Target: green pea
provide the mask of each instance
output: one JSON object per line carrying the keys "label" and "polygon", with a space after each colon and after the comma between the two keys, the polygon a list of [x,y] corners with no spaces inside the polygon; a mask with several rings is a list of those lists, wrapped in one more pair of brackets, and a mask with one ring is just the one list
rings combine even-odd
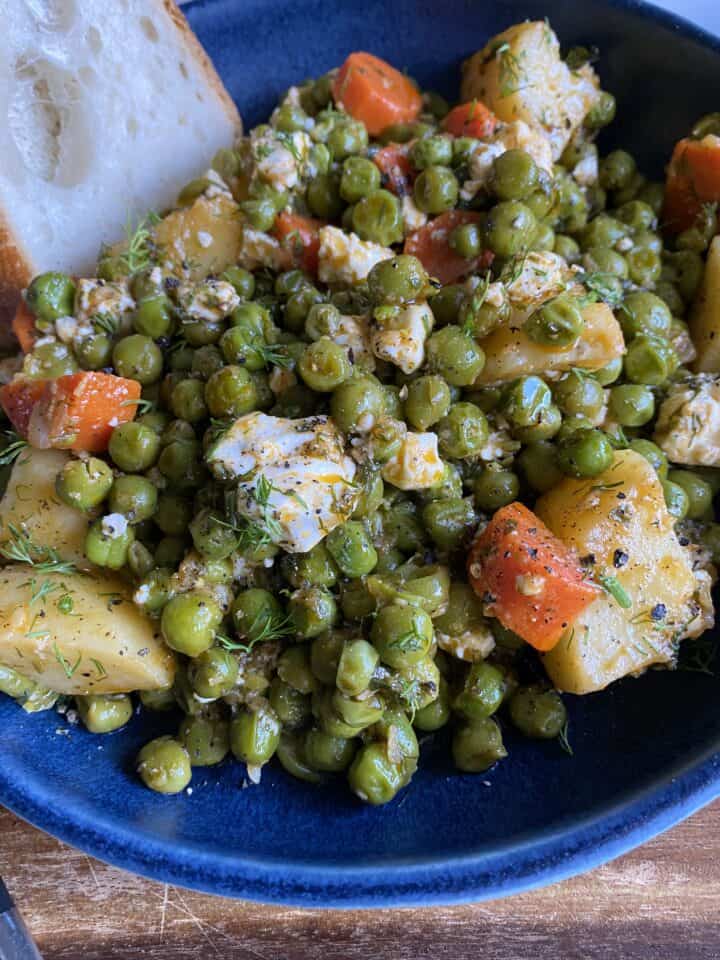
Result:
{"label": "green pea", "polygon": [[524,444],[535,443],[552,438],[558,434],[563,425],[562,414],[557,406],[552,404],[539,410],[536,419],[526,426],[513,426],[512,431],[513,438]]}
{"label": "green pea", "polygon": [[330,132],[327,141],[327,145],[335,160],[340,161],[353,154],[361,153],[368,147],[368,134],[365,125],[361,122],[349,120],[348,121],[336,123]]}
{"label": "green pea", "polygon": [[463,487],[461,474],[457,466],[449,463],[445,463],[443,476],[441,480],[432,487],[426,489],[418,492],[418,496],[421,502],[430,502],[437,500],[462,497]]}
{"label": "green pea", "polygon": [[625,257],[611,248],[602,246],[592,246],[587,248],[582,257],[582,265],[587,273],[604,275],[603,279],[614,285],[617,280],[626,280],[629,275],[628,263]]}
{"label": "green pea", "polygon": [[439,421],[436,427],[440,450],[443,456],[455,459],[477,456],[488,440],[489,428],[487,419],[481,410],[474,403],[462,402],[451,406],[448,414]]}
{"label": "green pea", "polygon": [[298,371],[304,382],[312,389],[319,392],[331,392],[350,377],[352,369],[347,350],[343,347],[329,339],[323,338],[308,345],[301,357],[298,364]]}
{"label": "green pea", "polygon": [[331,587],[337,582],[338,574],[337,566],[328,550],[325,542],[320,542],[307,553],[295,554],[289,554],[284,557],[282,563],[283,574],[293,587],[299,588],[305,585],[313,585]]}
{"label": "green pea", "polygon": [[308,185],[306,197],[308,206],[312,214],[317,217],[328,220],[334,220],[338,218],[344,209],[344,204],[340,189],[340,179],[336,174],[329,173],[317,175]]}
{"label": "green pea", "polygon": [[[681,488],[685,492],[688,502],[685,516],[692,520],[704,517],[712,507],[713,491],[710,485],[698,474],[689,470],[672,469],[668,474],[668,483]],[[678,499],[677,495],[673,490],[670,498]]]}
{"label": "green pea", "polygon": [[332,594],[326,588],[315,586],[308,586],[294,591],[290,598],[288,606],[288,615],[294,630],[298,636],[307,639],[315,637],[322,633],[335,623],[338,615],[337,604]]}
{"label": "green pea", "polygon": [[501,399],[501,409],[513,426],[522,427],[530,426],[538,421],[542,412],[551,405],[552,395],[549,388],[540,377],[533,375],[518,378],[505,389]]}
{"label": "green pea", "polygon": [[273,124],[277,130],[289,133],[308,130],[312,124],[311,118],[297,105],[290,103],[286,103],[276,109],[273,115]]}
{"label": "green pea", "polygon": [[153,568],[155,564],[154,557],[149,548],[139,540],[135,540],[128,549],[127,565],[134,576],[140,578],[146,576]]}
{"label": "green pea", "polygon": [[605,400],[605,393],[597,379],[578,370],[572,370],[553,385],[553,397],[563,413],[572,416],[582,416],[592,420],[598,416],[602,410]]}
{"label": "green pea", "polygon": [[88,511],[100,505],[108,494],[113,484],[113,476],[111,468],[103,461],[93,456],[85,460],[74,459],[67,462],[57,476],[55,482],[56,493],[65,504],[79,510]]}
{"label": "green pea", "polygon": [[599,475],[611,465],[613,458],[612,446],[604,433],[597,429],[579,428],[561,440],[558,445],[557,463],[560,468],[566,475],[577,477],[593,477]]}
{"label": "green pea", "polygon": [[90,527],[86,536],[84,549],[87,559],[92,563],[115,570],[122,568],[127,562],[128,550],[135,537],[132,527],[123,520],[122,524],[113,517],[103,517],[96,520]]}
{"label": "green pea", "polygon": [[168,336],[172,331],[174,325],[171,302],[165,294],[161,293],[146,297],[139,301],[133,316],[133,327],[136,333],[146,336],[154,340]]}
{"label": "green pea", "polygon": [[336,528],[327,536],[326,541],[327,548],[341,572],[346,576],[352,578],[363,576],[371,571],[377,563],[377,553],[371,542],[364,525],[360,522],[351,520]]}
{"label": "green pea", "polygon": [[144,424],[137,422],[129,422],[120,425],[114,429],[110,439],[108,450],[115,464],[122,470],[130,472],[137,472],[148,469],[156,462],[160,451],[160,439],[155,431]]}
{"label": "green pea", "polygon": [[567,715],[565,707],[560,696],[556,691],[544,689],[534,685],[519,688],[509,700],[509,715],[515,727],[527,737],[542,739],[552,739],[558,736],[567,722]]}
{"label": "green pea", "polygon": [[172,494],[160,493],[153,520],[165,535],[180,536],[187,532],[192,516],[192,505],[188,499]]}
{"label": "green pea", "polygon": [[340,196],[348,203],[355,203],[379,188],[380,184],[380,171],[376,164],[364,157],[352,156],[344,160],[339,190]]}
{"label": "green pea", "polygon": [[614,150],[601,160],[599,168],[599,181],[602,187],[607,190],[620,190],[627,186],[636,170],[636,165],[632,156],[624,150]]}
{"label": "green pea", "polygon": [[584,325],[583,317],[576,298],[561,293],[545,303],[530,315],[523,328],[528,337],[541,345],[568,348],[575,342],[582,332]]}
{"label": "green pea", "polygon": [[355,376],[341,384],[333,391],[330,402],[330,410],[332,418],[341,430],[346,433],[351,433],[363,428],[364,424],[369,421],[368,428],[383,415],[385,408],[385,395],[380,384],[373,379],[361,376]]}
{"label": "green pea", "polygon": [[191,423],[196,423],[206,418],[208,414],[208,409],[205,402],[205,386],[202,381],[195,379],[183,379],[173,387],[171,398],[171,408],[174,415]]}
{"label": "green pea", "polygon": [[[531,193],[524,198],[523,202],[538,221],[557,212],[559,197],[556,185],[545,170],[540,169],[538,175],[538,185]],[[576,196],[584,217],[580,217],[581,224],[585,222],[587,205],[581,192],[577,191]],[[565,214],[567,221],[567,229],[574,227],[573,218],[567,214],[574,212],[565,203]]]}
{"label": "green pea", "polygon": [[47,324],[46,330],[57,319],[64,316],[72,316],[74,312],[74,303],[76,288],[74,283],[70,277],[63,273],[57,272],[48,272],[36,276],[30,284],[25,294],[25,299],[29,308],[40,322],[41,330],[43,324]]}
{"label": "green pea", "polygon": [[214,716],[186,716],[180,726],[177,739],[185,748],[190,759],[191,767],[217,765],[226,757],[229,751],[229,725],[227,721]]}
{"label": "green pea", "polygon": [[428,274],[422,264],[415,256],[401,254],[376,263],[369,272],[367,280],[371,301],[375,304],[403,304],[415,301],[423,295],[428,285]]}
{"label": "green pea", "polygon": [[219,342],[219,346],[226,363],[242,365],[246,369],[251,372],[263,369],[265,365],[264,352],[266,345],[262,331],[254,330],[246,324],[237,324],[230,327],[222,336]]}
{"label": "green pea", "polygon": [[181,792],[189,785],[192,775],[190,758],[186,749],[173,737],[165,736],[151,741],[142,748],[138,755],[137,762],[138,773],[145,785],[156,792],[164,794],[176,794]]}
{"label": "green pea", "polygon": [[451,249],[461,257],[468,259],[478,257],[482,250],[482,235],[479,225],[475,223],[466,223],[459,225],[452,230],[449,237],[449,245]]}
{"label": "green pea", "polygon": [[261,640],[267,635],[269,630],[274,630],[277,625],[284,625],[287,621],[281,604],[269,591],[258,587],[252,587],[239,592],[234,600],[231,611],[234,626],[238,635],[251,643],[255,643]]}
{"label": "green pea", "polygon": [[672,323],[672,314],[666,303],[659,296],[647,291],[636,291],[625,296],[623,310],[619,315],[625,336],[631,338],[640,334],[655,334],[661,336],[668,336]]}
{"label": "green pea", "polygon": [[432,334],[426,344],[427,363],[430,370],[439,374],[451,385],[460,387],[472,385],[483,369],[485,362],[485,355],[475,340],[463,332],[459,326],[449,325]]}
{"label": "green pea", "polygon": [[463,772],[477,773],[486,771],[498,761],[507,757],[507,752],[504,746],[500,729],[496,721],[491,716],[460,726],[454,733],[452,744],[453,759],[456,767]]}
{"label": "green pea", "polygon": [[427,733],[434,732],[442,728],[449,722],[451,714],[450,705],[450,696],[447,682],[441,675],[438,690],[438,696],[430,703],[415,712],[413,723],[416,728]]}
{"label": "green pea", "polygon": [[398,669],[418,662],[426,656],[433,638],[432,622],[428,614],[414,606],[404,606],[397,604],[391,604],[380,609],[371,629],[371,640],[383,662],[389,666]]}
{"label": "green pea", "polygon": [[411,427],[417,430],[425,431],[448,413],[451,403],[451,396],[449,387],[442,377],[435,375],[426,375],[413,380],[408,386],[408,391],[404,406],[406,418]]}
{"label": "green pea", "polygon": [[609,399],[609,412],[612,418],[623,427],[639,427],[651,420],[655,412],[655,401],[653,391],[647,386],[628,384],[622,384],[611,388]]}
{"label": "green pea", "polygon": [[348,779],[351,789],[360,799],[373,805],[380,805],[390,802],[404,785],[403,771],[400,765],[389,760],[387,744],[378,742],[371,742],[362,746],[356,755],[348,774]]}
{"label": "green pea", "polygon": [[[171,567],[157,566],[142,577],[138,584],[134,598],[134,602],[143,609],[143,611],[152,616],[160,613],[170,595],[170,579],[172,572]],[[157,556],[155,561],[157,565]]]}
{"label": "green pea", "polygon": [[555,253],[564,258],[570,265],[579,262],[580,258],[580,249],[579,245],[575,239],[569,236],[562,234],[555,234],[553,248]]}
{"label": "green pea", "polygon": [[213,699],[227,695],[234,688],[238,675],[238,661],[229,651],[219,647],[212,647],[201,654],[188,664],[188,677],[195,693],[204,699]]}
{"label": "green pea", "polygon": [[528,196],[536,187],[538,179],[538,169],[533,159],[524,149],[509,149],[496,158],[493,162],[489,187],[501,201],[521,200]]}
{"label": "green pea", "polygon": [[307,761],[304,751],[304,737],[297,735],[292,735],[283,731],[275,753],[280,763],[287,773],[301,780],[316,784],[322,782],[322,776],[311,768]]}
{"label": "green pea", "polygon": [[335,690],[331,695],[330,704],[337,720],[328,722],[328,717],[322,717],[322,722],[327,732],[343,736],[349,734],[341,732],[338,722],[356,732],[365,729],[375,723],[381,718],[385,708],[384,699],[377,693],[357,698],[348,697],[339,690]]}
{"label": "green pea", "polygon": [[58,342],[49,342],[35,347],[25,358],[22,369],[23,375],[31,379],[52,379],[73,373],[78,369],[77,362],[67,346]]}
{"label": "green pea", "polygon": [[592,130],[595,130],[610,124],[615,117],[616,109],[616,102],[614,96],[610,93],[606,91],[600,91],[599,96],[595,103],[587,114],[584,121],[585,126]]}
{"label": "green pea", "polygon": [[694,299],[702,279],[704,268],[704,262],[702,257],[698,252],[688,249],[665,255],[674,277],[677,288],[685,303],[690,305]]}
{"label": "green pea", "polygon": [[209,508],[203,508],[193,519],[189,526],[189,530],[196,550],[205,557],[218,560],[228,557],[237,549],[237,534]]}
{"label": "green pea", "polygon": [[654,334],[643,334],[635,337],[628,346],[624,361],[624,369],[626,378],[632,383],[656,386],[664,383],[677,367],[678,361],[676,354],[667,340]]}
{"label": "green pea", "polygon": [[[318,685],[315,673],[315,662],[311,665],[310,648],[304,644],[297,644],[290,647],[283,652],[278,660],[277,671],[281,680],[303,695],[311,694],[317,689]],[[329,661],[328,646],[329,640],[342,646],[342,639],[335,634],[329,632],[315,639],[312,644],[312,650],[318,649],[318,656],[317,665],[323,667],[321,673],[326,676],[328,666],[331,673],[330,679],[322,682],[334,683],[335,674]],[[335,671],[338,666],[335,662]]]}
{"label": "green pea", "polygon": [[161,620],[161,629],[164,640],[170,648],[191,657],[195,657],[209,649],[222,619],[222,612],[216,602],[207,594],[195,590],[171,598],[164,607]]}
{"label": "green pea", "polygon": [[485,223],[484,236],[486,246],[499,257],[510,258],[525,249],[529,248],[537,227],[537,220],[529,208],[521,202],[516,200],[501,201],[489,210]]}
{"label": "green pea", "polygon": [[257,390],[249,372],[242,367],[233,365],[228,365],[212,375],[205,386],[204,395],[206,404],[212,416],[220,418],[237,418],[255,409],[257,401]]}
{"label": "green pea", "polygon": [[627,224],[608,214],[603,213],[594,218],[582,231],[581,241],[583,250],[598,249],[614,249],[619,242],[629,237],[630,229]]}
{"label": "green pea", "polygon": [[337,666],[336,681],[338,689],[347,696],[357,696],[368,688],[379,661],[379,655],[377,651],[372,645],[362,638],[357,638],[350,641],[343,646]]}
{"label": "green pea", "polygon": [[251,299],[255,292],[255,279],[249,271],[236,265],[231,265],[221,274],[221,278],[232,285],[240,297],[247,300]]}
{"label": "green pea", "polygon": [[115,695],[89,695],[76,698],[76,706],[81,719],[89,732],[97,734],[103,734],[112,732],[126,725],[133,716],[133,706],[131,698],[126,694]]}
{"label": "green pea", "polygon": [[645,458],[654,468],[661,480],[667,478],[668,472],[668,463],[666,455],[657,445],[646,439],[633,439],[630,444],[630,448]]}
{"label": "green pea", "polygon": [[182,538],[169,536],[161,539],[156,547],[154,560],[157,566],[175,568],[181,563],[184,557],[186,548],[185,542]]}
{"label": "green pea", "polygon": [[458,323],[460,308],[466,298],[466,291],[464,285],[452,284],[444,286],[428,301],[433,313],[437,327]]}
{"label": "green pea", "polygon": [[157,490],[153,483],[144,477],[136,476],[122,476],[115,479],[109,497],[109,508],[111,512],[124,515],[130,523],[139,523],[152,517],[156,508],[158,496]]}
{"label": "green pea", "polygon": [[376,513],[382,503],[384,496],[384,483],[380,471],[369,464],[365,464],[361,467],[360,476],[356,480],[360,487],[360,495],[351,516],[351,520],[359,520],[371,517]]}
{"label": "green pea", "polygon": [[627,252],[626,259],[629,277],[632,282],[640,286],[653,286],[659,278],[661,273],[661,261],[659,255],[646,248],[641,247]]}
{"label": "green pea", "polygon": [[100,333],[83,337],[79,342],[74,344],[75,355],[81,368],[87,370],[97,370],[110,365],[112,353],[112,340],[106,334]]}
{"label": "green pea", "polygon": [[120,376],[136,380],[144,385],[155,383],[159,380],[162,374],[163,360],[162,352],[150,337],[134,334],[118,340],[113,350],[112,360],[116,371]]}
{"label": "green pea", "polygon": [[453,141],[448,135],[434,135],[417,140],[411,150],[410,155],[414,167],[420,170],[436,166],[450,166],[453,156]]}
{"label": "green pea", "polygon": [[448,166],[436,165],[422,170],[415,181],[413,190],[415,205],[422,211],[429,214],[439,214],[452,209],[456,205],[459,193],[459,183],[452,170]]}
{"label": "green pea", "polygon": [[495,469],[484,469],[476,478],[473,485],[473,490],[475,501],[479,509],[488,512],[493,512],[503,506],[517,499],[519,494],[519,481],[516,474],[509,470]]}
{"label": "green pea", "polygon": [[246,709],[233,719],[230,726],[230,747],[234,756],[249,766],[258,767],[263,765],[271,759],[277,749],[280,739],[281,725],[274,711],[269,707],[260,707],[255,710]]}
{"label": "green pea", "polygon": [[490,716],[497,711],[504,699],[507,691],[507,686],[504,673],[496,667],[484,661],[480,661],[472,664],[467,676],[462,690],[455,699],[453,703],[453,708],[461,713],[468,719],[472,721],[483,719]]}
{"label": "green pea", "polygon": [[464,331],[479,339],[483,338],[508,321],[510,317],[511,309],[510,301],[504,287],[500,288],[500,293],[493,296],[492,300],[488,299],[485,288],[481,286],[472,291],[467,293],[460,306],[458,313],[458,319]]}
{"label": "green pea", "polygon": [[635,231],[655,230],[657,226],[657,218],[656,211],[647,203],[640,200],[631,200],[617,209],[615,212],[615,216],[622,221],[627,224]]}
{"label": "green pea", "polygon": [[400,242],[403,237],[403,223],[400,205],[396,197],[388,191],[383,189],[377,189],[363,198],[354,206],[352,223],[354,231],[361,239],[378,243],[385,246]]}
{"label": "green pea", "polygon": [[270,686],[269,702],[279,719],[283,727],[296,728],[304,724],[310,718],[310,699],[276,676]]}
{"label": "green pea", "polygon": [[313,769],[324,772],[340,772],[349,766],[355,753],[356,746],[353,740],[340,737],[333,737],[317,729],[311,729],[305,734],[304,747],[304,754],[307,761]]}
{"label": "green pea", "polygon": [[143,708],[150,711],[159,712],[167,712],[176,707],[176,700],[172,687],[166,689],[148,690],[140,691],[138,695]]}

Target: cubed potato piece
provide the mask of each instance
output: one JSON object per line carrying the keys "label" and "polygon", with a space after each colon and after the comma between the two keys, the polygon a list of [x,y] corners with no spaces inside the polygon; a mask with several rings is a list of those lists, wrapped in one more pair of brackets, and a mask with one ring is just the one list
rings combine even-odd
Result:
{"label": "cubed potato piece", "polygon": [[30,565],[18,564],[0,569],[0,662],[52,690],[69,695],[104,694],[166,688],[174,682],[175,657],[161,640],[157,623],[146,618],[133,603],[125,585],[120,580],[77,573],[37,573]]}
{"label": "cubed potato piece", "polygon": [[239,208],[232,198],[222,193],[211,196],[202,195],[189,206],[174,211],[157,224],[154,230],[154,239],[159,248],[159,261],[174,273],[185,275],[190,279],[203,279],[209,274],[218,274],[237,261],[242,241],[242,221]]}
{"label": "cubed potato piece", "polygon": [[463,101],[479,99],[494,111],[499,119],[508,122],[520,119],[543,131],[551,143],[553,156],[557,160],[599,97],[598,79],[590,66],[572,72],[561,58],[558,38],[545,21],[518,23],[495,37],[464,64],[461,91]]}
{"label": "cubed potato piece", "polygon": [[720,378],[706,373],[680,381],[672,385],[661,405],[656,423],[654,439],[671,461],[690,466],[720,467]]}
{"label": "cubed potato piece", "polygon": [[486,364],[475,384],[479,386],[513,380],[522,375],[560,373],[576,367],[592,371],[599,369],[623,355],[625,346],[621,329],[611,310],[606,304],[598,302],[587,305],[582,311],[585,324],[581,335],[573,346],[567,349],[545,347],[530,340],[519,325],[524,319],[524,315],[518,315],[506,326],[500,327],[480,342],[486,356]]}
{"label": "cubed potato piece", "polygon": [[38,546],[53,548],[63,560],[71,562],[80,569],[92,569],[84,554],[84,543],[88,527],[88,519],[83,513],[68,506],[59,500],[55,491],[55,478],[70,457],[68,452],[56,450],[40,450],[29,447],[15,460],[6,490],[0,501],[0,545],[12,538],[11,524]]}
{"label": "cubed potato piece", "polygon": [[626,610],[610,592],[596,599],[575,621],[554,648],[544,656],[544,665],[551,679],[559,689],[578,694],[597,691],[625,675],[638,673],[652,665],[673,663],[679,642],[699,613],[698,593],[701,587],[693,571],[690,553],[679,544],[656,472],[643,457],[631,450],[616,452],[612,465],[600,476],[590,479],[565,479],[536,502],[536,513],[558,537],[575,548],[581,557],[587,558],[588,569],[600,583],[602,577],[614,577],[631,602]]}
{"label": "cubed potato piece", "polygon": [[690,315],[689,324],[690,336],[698,353],[693,367],[696,372],[720,373],[720,236],[716,236],[711,243],[706,261],[703,279]]}

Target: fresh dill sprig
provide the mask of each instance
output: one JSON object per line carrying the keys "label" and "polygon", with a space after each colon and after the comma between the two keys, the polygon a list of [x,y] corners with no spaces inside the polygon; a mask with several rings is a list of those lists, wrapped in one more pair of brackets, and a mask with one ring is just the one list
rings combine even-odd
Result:
{"label": "fresh dill sprig", "polygon": [[31,590],[30,605],[41,602],[50,594],[61,589],[60,585],[49,580],[44,580],[38,585],[37,579],[33,578],[30,582]]}
{"label": "fresh dill sprig", "polygon": [[463,306],[463,313],[465,317],[462,327],[464,333],[470,337],[474,334],[477,315],[484,304],[487,296],[491,280],[491,274],[488,272],[474,291],[467,297]]}
{"label": "fresh dill sprig", "polygon": [[598,575],[597,580],[598,584],[610,595],[611,595],[622,609],[629,609],[632,605],[632,600],[630,596],[615,576],[609,575]]}
{"label": "fresh dill sprig", "polygon": [[120,323],[119,317],[106,313],[96,313],[91,316],[90,321],[94,328],[105,333],[110,337],[117,335]]}
{"label": "fresh dill sprig", "polygon": [[154,410],[154,406],[153,402],[147,399],[141,398],[139,399],[127,399],[121,402],[120,406],[128,406],[132,405],[136,407],[137,414],[141,415]]}
{"label": "fresh dill sprig", "polygon": [[520,61],[523,54],[517,55],[512,51],[509,42],[504,42],[495,49],[494,54],[499,63],[500,94],[503,98],[510,96],[533,85],[528,82],[528,76]]}
{"label": "fresh dill sprig", "polygon": [[575,274],[575,279],[586,287],[587,293],[586,302],[593,302],[602,301],[613,309],[624,309],[623,304],[624,295],[622,289],[618,289],[617,285],[612,282],[617,277],[607,272],[600,271],[590,272],[582,271]]}
{"label": "fresh dill sprig", "polygon": [[133,229],[129,217],[126,226],[126,250],[119,254],[119,259],[124,263],[130,275],[148,266],[153,261],[152,236],[150,227],[160,221],[158,214],[151,212]]}
{"label": "fresh dill sprig", "polygon": [[15,431],[10,430],[2,432],[8,443],[0,453],[0,466],[7,466],[14,462],[23,451],[29,446],[28,441],[19,436]]}
{"label": "fresh dill sprig", "polygon": [[7,560],[31,565],[39,573],[61,573],[70,574],[75,572],[75,566],[72,562],[63,561],[54,548],[38,545],[33,542],[29,536],[13,524],[8,524],[10,539],[0,547],[0,555]]}
{"label": "fresh dill sprig", "polygon": [[63,655],[55,642],[52,649],[56,659],[62,668],[67,678],[71,680],[78,668],[82,659],[82,653],[78,654],[78,658],[73,665]]}
{"label": "fresh dill sprig", "polygon": [[280,131],[275,133],[276,138],[291,154],[298,164],[302,159],[291,133]]}
{"label": "fresh dill sprig", "polygon": [[293,360],[282,345],[270,344],[254,344],[249,346],[249,351],[255,354],[261,360],[265,367],[272,366],[272,365],[286,369],[293,366]]}
{"label": "fresh dill sprig", "polygon": [[426,642],[426,638],[418,628],[417,622],[414,618],[412,628],[389,643],[388,646],[405,651],[412,651],[422,649]]}
{"label": "fresh dill sprig", "polygon": [[289,617],[273,615],[269,610],[259,611],[247,631],[249,638],[247,642],[236,641],[224,634],[216,634],[216,638],[222,647],[231,651],[238,651],[249,654],[257,644],[286,638],[292,635],[294,631]]}

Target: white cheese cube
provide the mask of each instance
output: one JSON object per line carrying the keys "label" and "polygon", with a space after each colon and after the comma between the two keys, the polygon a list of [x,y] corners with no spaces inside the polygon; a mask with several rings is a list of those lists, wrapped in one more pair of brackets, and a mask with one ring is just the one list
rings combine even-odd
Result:
{"label": "white cheese cube", "polygon": [[363,241],[355,233],[346,233],[337,227],[327,226],[320,229],[319,233],[320,239],[318,276],[321,281],[328,284],[355,285],[364,281],[375,264],[394,255],[391,249],[369,241]]}
{"label": "white cheese cube", "polygon": [[438,453],[437,436],[434,432],[420,433],[408,432],[399,453],[385,464],[382,470],[383,479],[402,490],[417,490],[430,488],[442,481],[444,474],[444,465]]}
{"label": "white cheese cube", "polygon": [[307,552],[336,527],[349,519],[360,493],[353,483],[356,471],[356,463],[346,454],[343,436],[329,416],[319,416],[295,420],[254,412],[238,419],[207,453],[208,466],[218,478],[237,480],[237,513],[261,527],[272,540],[288,552]]}
{"label": "white cheese cube", "polygon": [[377,316],[371,336],[372,350],[376,357],[390,362],[397,366],[407,375],[416,371],[422,366],[425,356],[425,343],[433,325],[434,319],[433,313],[426,303],[416,303],[396,311],[391,308],[386,311],[387,315]]}
{"label": "white cheese cube", "polygon": [[660,408],[654,439],[671,461],[682,464],[700,466],[720,466],[720,377],[712,375],[699,375],[673,385]]}

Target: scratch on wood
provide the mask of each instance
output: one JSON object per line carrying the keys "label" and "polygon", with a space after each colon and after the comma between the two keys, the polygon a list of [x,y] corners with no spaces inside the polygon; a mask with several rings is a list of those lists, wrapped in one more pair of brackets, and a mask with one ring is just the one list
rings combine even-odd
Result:
{"label": "scratch on wood", "polygon": [[164,937],[168,903],[169,885],[165,883],[163,893],[163,900],[161,908],[160,935],[160,941],[162,942]]}

